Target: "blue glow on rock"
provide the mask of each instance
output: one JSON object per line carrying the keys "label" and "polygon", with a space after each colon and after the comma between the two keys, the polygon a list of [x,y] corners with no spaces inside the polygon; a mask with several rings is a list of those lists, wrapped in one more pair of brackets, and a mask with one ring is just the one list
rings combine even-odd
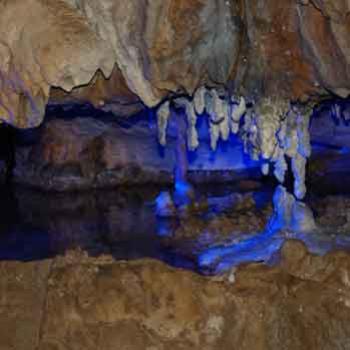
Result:
{"label": "blue glow on rock", "polygon": [[227,246],[222,246],[211,248],[199,255],[198,260],[198,264],[201,270],[209,270],[210,272],[215,274],[224,272],[234,266],[247,262],[260,262],[267,261],[270,259],[274,252],[278,251],[285,239],[277,234],[280,231],[269,228],[266,231],[252,235],[250,237]]}
{"label": "blue glow on rock", "polygon": [[177,181],[175,182],[174,201],[177,206],[189,205],[192,202],[193,198],[193,189],[191,185],[187,182],[181,181]]}
{"label": "blue glow on rock", "polygon": [[156,215],[160,217],[170,217],[175,215],[176,211],[173,201],[169,192],[165,191],[162,191],[157,197],[155,201],[156,207]]}

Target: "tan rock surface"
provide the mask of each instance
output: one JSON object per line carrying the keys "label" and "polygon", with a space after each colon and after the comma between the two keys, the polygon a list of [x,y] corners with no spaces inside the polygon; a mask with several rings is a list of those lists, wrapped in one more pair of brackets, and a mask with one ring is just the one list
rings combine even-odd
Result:
{"label": "tan rock surface", "polygon": [[[18,0],[0,2],[0,115],[2,120],[19,127],[32,127],[41,123],[51,88],[61,88],[67,92],[76,87],[71,97],[52,89],[51,101],[74,100],[89,101],[96,105],[106,105],[117,114],[128,115],[142,107],[141,103],[129,109],[122,108],[121,102],[135,102],[139,99],[149,106],[157,105],[169,92],[183,92],[191,94],[198,85],[205,83],[210,85],[226,84],[238,92],[258,99],[261,95],[274,96],[289,100],[304,99],[331,91],[343,97],[349,94],[349,3],[344,0],[335,2],[318,0],[298,2],[291,0],[282,2],[275,0],[262,1],[194,0],[189,1],[161,0],[152,1],[62,0]],[[113,68],[117,67],[109,80]],[[91,86],[83,87],[91,81]]]}
{"label": "tan rock surface", "polygon": [[[156,261],[144,260],[129,262],[114,262],[109,257],[90,258],[80,252],[54,259],[49,277],[46,262],[31,264],[2,262],[1,303],[0,323],[8,327],[0,329],[0,348],[4,350],[13,349],[31,349],[32,339],[36,339],[39,349],[141,349],[240,349],[244,350],[305,349],[346,349],[349,345],[350,334],[349,315],[350,286],[349,282],[350,256],[344,253],[333,253],[321,258],[309,254],[303,244],[296,241],[288,241],[282,249],[282,263],[276,267],[268,267],[258,264],[243,266],[223,276],[203,277],[188,271],[174,269]],[[17,333],[9,329],[15,305],[18,311],[16,321]],[[41,296],[46,294],[46,301],[43,309]],[[38,317],[41,309],[45,313],[43,318]],[[40,275],[45,282],[36,283]],[[25,334],[17,331],[28,327]]]}

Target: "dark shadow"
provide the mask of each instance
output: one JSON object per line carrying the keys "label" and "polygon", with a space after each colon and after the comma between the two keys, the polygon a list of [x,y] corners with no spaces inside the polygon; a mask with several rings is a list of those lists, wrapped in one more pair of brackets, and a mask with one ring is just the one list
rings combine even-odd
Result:
{"label": "dark shadow", "polygon": [[5,163],[5,169],[4,180],[7,185],[11,184],[12,180],[13,172],[16,165],[15,149],[16,145],[16,129],[8,124],[0,124],[0,160]]}

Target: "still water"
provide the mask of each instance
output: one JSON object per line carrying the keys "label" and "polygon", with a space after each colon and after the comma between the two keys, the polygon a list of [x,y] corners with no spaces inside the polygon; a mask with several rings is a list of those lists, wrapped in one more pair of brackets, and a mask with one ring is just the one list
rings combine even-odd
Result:
{"label": "still water", "polygon": [[[160,191],[167,189],[153,188],[138,188],[108,191],[94,191],[87,193],[51,194],[18,187],[1,188],[0,208],[1,212],[0,229],[0,260],[12,260],[29,261],[49,258],[65,254],[68,250],[81,249],[91,256],[109,255],[118,260],[127,260],[148,257],[162,260],[171,265],[194,270],[203,273],[218,273],[234,265],[249,261],[264,261],[268,263],[276,263],[278,249],[288,237],[302,239],[314,253],[323,254],[330,250],[341,248],[347,250],[350,246],[350,236],[347,229],[347,213],[350,209],[350,196],[344,196],[333,201],[343,201],[341,207],[344,212],[337,222],[327,208],[337,204],[328,205],[326,197],[309,200],[320,228],[312,232],[296,232],[268,229],[268,223],[273,215],[272,201],[273,191],[271,187],[252,186],[244,189],[233,186],[220,186],[214,185],[203,188],[197,188],[198,202],[205,203],[200,208],[185,217],[160,218],[156,216],[156,198]],[[349,203],[349,209],[344,203]]]}

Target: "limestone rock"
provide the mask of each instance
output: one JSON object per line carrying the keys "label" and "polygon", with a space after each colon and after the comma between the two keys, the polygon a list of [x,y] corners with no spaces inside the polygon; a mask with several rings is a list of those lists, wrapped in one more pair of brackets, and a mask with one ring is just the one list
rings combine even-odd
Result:
{"label": "limestone rock", "polygon": [[109,44],[90,29],[84,17],[63,1],[47,1],[27,0],[23,1],[0,2],[0,34],[1,38],[0,49],[0,72],[1,76],[0,85],[0,114],[2,119],[15,126],[22,128],[35,127],[42,121],[51,86],[61,87],[68,91],[76,86],[88,83],[99,68],[108,77],[114,65],[113,55]]}
{"label": "limestone rock", "polygon": [[[151,349],[230,349],[235,348],[245,350],[305,349],[309,350],[347,348],[350,333],[349,318],[349,254],[338,252],[321,257],[310,254],[300,242],[288,241],[281,250],[282,260],[280,266],[270,267],[259,264],[250,264],[237,268],[222,276],[204,277],[191,272],[169,267],[163,263],[147,259],[125,262],[114,262],[106,257],[95,258],[76,252],[52,260],[49,271],[47,261],[32,264],[18,263],[1,263],[1,280],[0,337],[2,349],[95,349],[108,350],[117,348],[138,350]],[[12,331],[11,325],[16,314],[16,332]]]}
{"label": "limestone rock", "polygon": [[161,158],[158,154],[157,139],[143,127],[135,127],[131,132],[126,128],[119,128],[115,125],[90,118],[77,118],[72,121],[60,119],[55,119],[44,125],[39,142],[28,148],[20,148],[17,153],[17,166],[14,172],[15,181],[48,190],[64,191],[69,190],[81,190],[95,188],[106,188],[124,184],[167,183],[171,182],[173,159],[171,152],[167,158]]}
{"label": "limestone rock", "polygon": [[[157,136],[156,118],[150,121],[147,115],[143,114],[130,118],[126,121],[122,118],[114,119],[106,114],[102,116],[98,113],[99,118],[85,117],[69,118],[70,112],[62,111],[64,117],[52,117],[33,133],[33,140],[20,143],[16,150],[16,166],[14,170],[14,178],[15,182],[47,190],[59,191],[82,190],[97,188],[109,188],[121,185],[150,184],[170,184],[174,181],[175,153],[174,121],[170,121],[169,125],[168,146],[160,151]],[[191,160],[189,166],[189,179],[195,183],[222,182],[226,183],[249,178],[260,178],[262,174],[258,170],[258,163],[249,160],[243,155],[242,146],[238,141],[231,140],[231,144],[226,148],[219,149],[213,157],[207,137],[205,125],[204,129],[199,129],[199,135],[203,141],[197,150],[195,159]],[[226,155],[228,151],[233,155],[228,160]],[[97,110],[91,109],[92,115]],[[29,135],[26,131],[23,135]]]}
{"label": "limestone rock", "polygon": [[[343,97],[349,95],[349,51],[348,44],[349,29],[347,15],[350,5],[344,0],[335,2],[318,0],[301,3],[290,0],[282,3],[276,0],[237,3],[231,0],[153,1],[62,0],[58,1],[25,0],[21,1],[3,1],[0,6],[0,75],[0,113],[2,120],[21,128],[32,127],[41,123],[49,97],[51,102],[75,99],[101,105],[123,115],[131,114],[142,105],[120,112],[125,101],[135,102],[139,99],[148,106],[155,106],[170,92],[191,94],[201,85],[218,85],[227,84],[242,95],[255,98],[278,96],[287,100],[305,99],[330,91]],[[61,88],[68,93],[75,88],[71,96],[63,93],[57,93],[56,88]]]}
{"label": "limestone rock", "polygon": [[[147,105],[156,105],[165,94],[164,89],[176,91],[181,86],[191,93],[202,79],[206,80],[225,83],[237,53],[236,36],[237,29],[229,3],[222,0],[208,1],[154,1],[148,4],[144,1],[70,0],[51,1],[27,0],[25,1],[2,2],[0,6],[0,56],[1,60],[0,113],[3,120],[18,127],[34,127],[42,121],[46,104],[50,95],[50,88],[57,87],[69,92],[73,89],[88,84],[98,70],[103,73],[101,89],[108,90],[107,95],[125,97],[135,94]],[[115,64],[123,75],[120,86],[113,87],[110,80],[103,80],[109,77]],[[86,91],[73,92],[73,96],[86,95]],[[90,99],[95,103],[93,95]],[[124,78],[127,84],[125,88]]]}

